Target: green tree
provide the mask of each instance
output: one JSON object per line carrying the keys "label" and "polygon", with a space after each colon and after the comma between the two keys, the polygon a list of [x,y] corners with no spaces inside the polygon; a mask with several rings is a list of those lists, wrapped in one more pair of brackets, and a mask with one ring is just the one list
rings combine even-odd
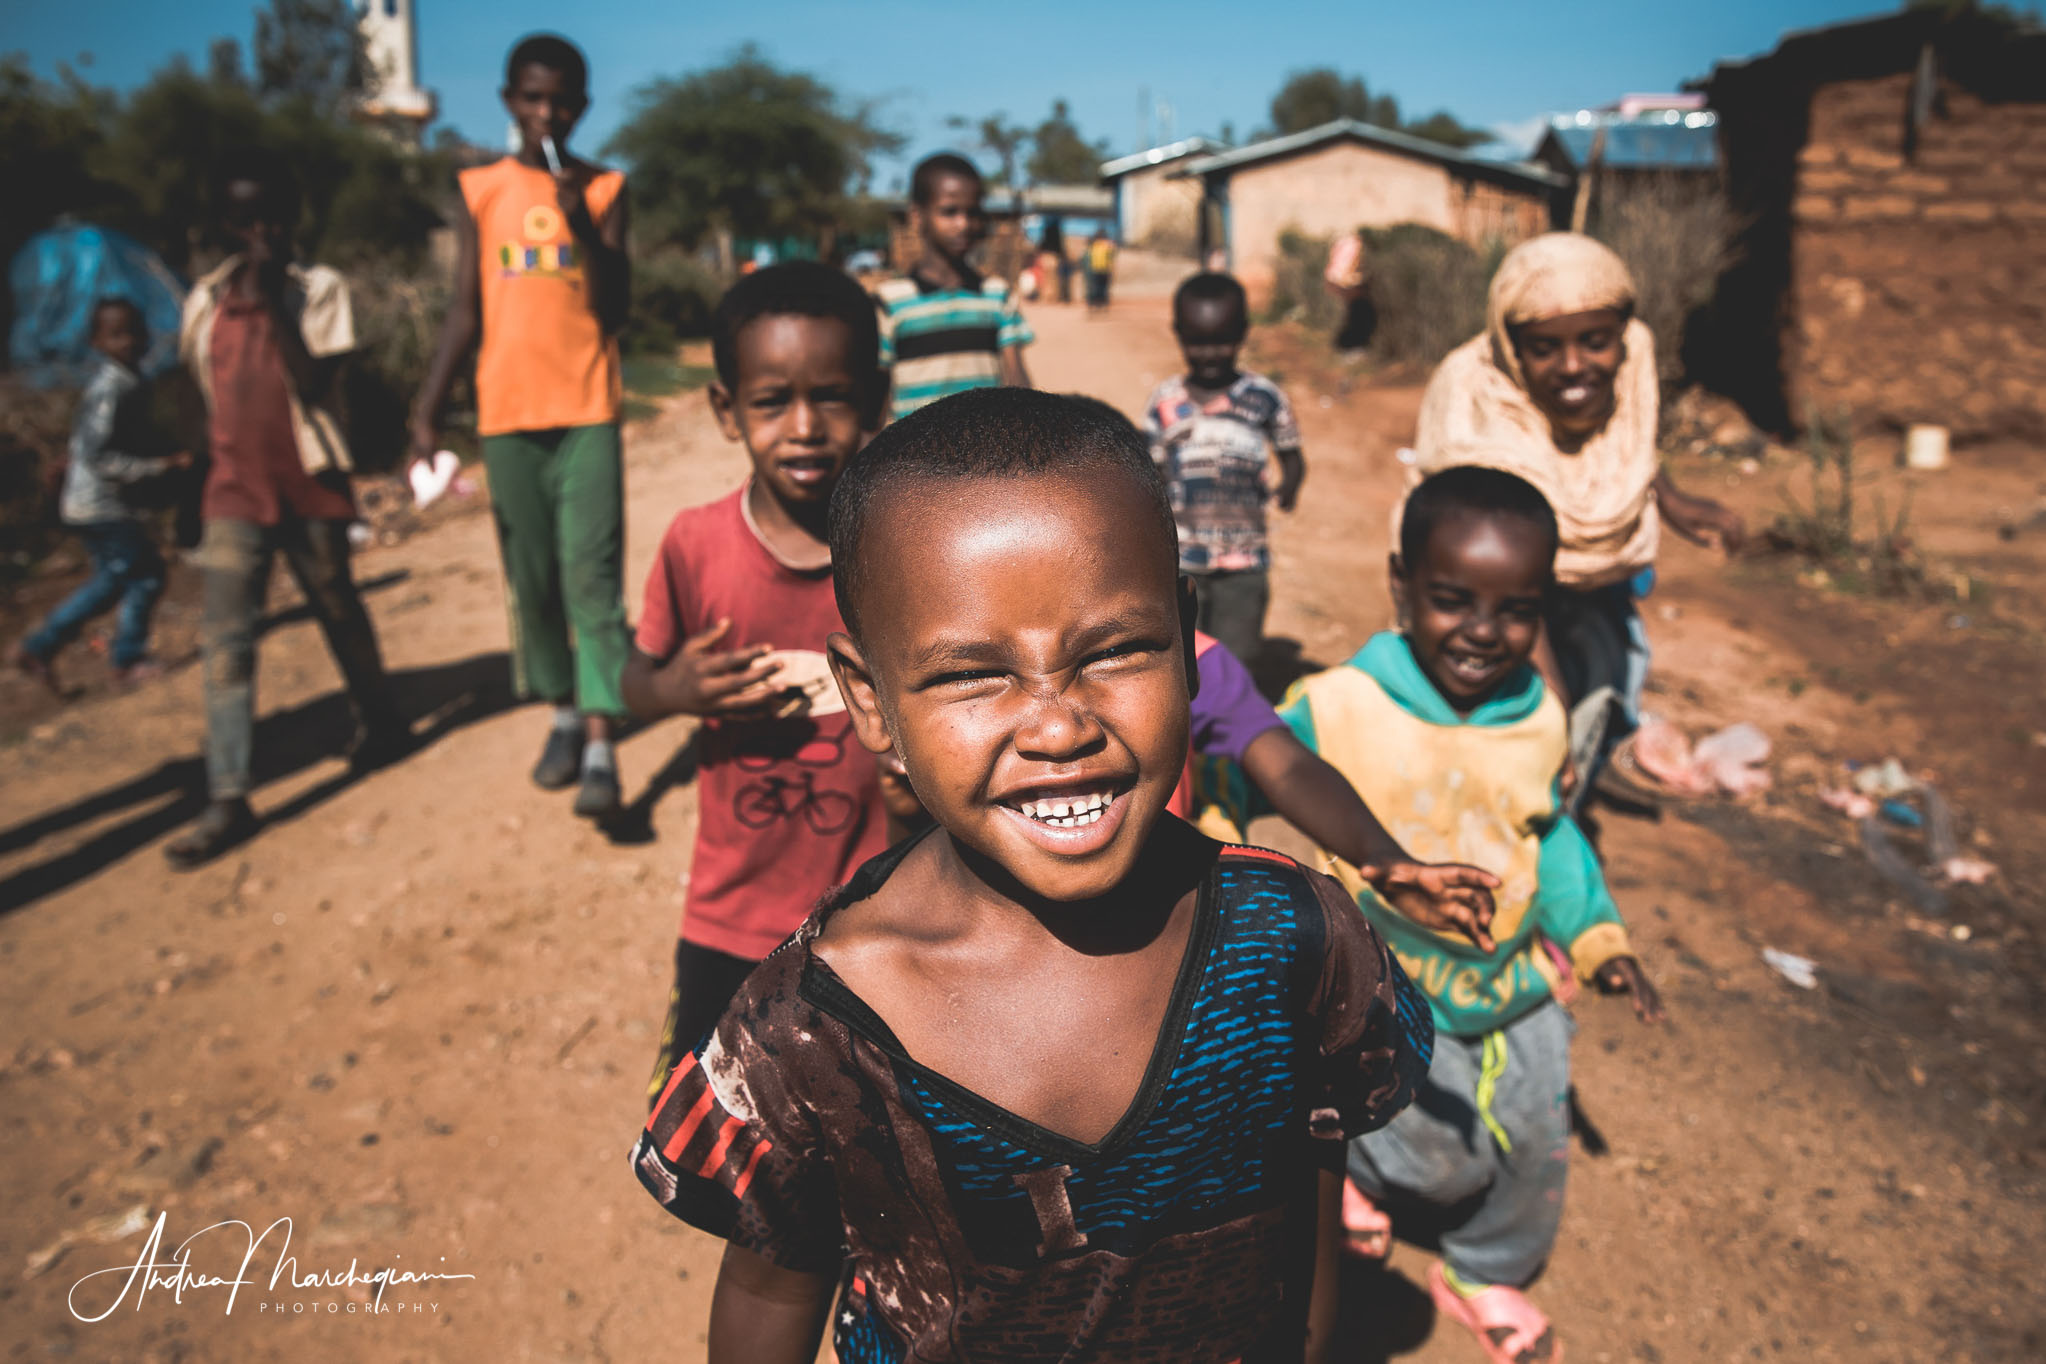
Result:
{"label": "green tree", "polygon": [[95,175],[90,166],[103,140],[102,126],[107,98],[66,70],[60,85],[36,79],[22,55],[0,56],[0,146],[5,146],[9,178],[8,192],[0,195],[0,268],[27,240],[64,213],[97,214],[122,200],[121,190]]}
{"label": "green tree", "polygon": [[998,112],[975,121],[959,115],[948,117],[947,125],[952,128],[972,131],[976,140],[975,145],[995,158],[999,168],[990,183],[1003,188],[1014,188],[1017,184],[1018,168],[1023,149],[1033,136],[1028,128],[1008,123],[1006,114]]}
{"label": "green tree", "polygon": [[1384,111],[1376,106],[1362,77],[1344,77],[1331,66],[1294,71],[1274,96],[1269,109],[1273,135],[1282,136],[1306,130],[1341,118],[1375,123],[1373,115]]}
{"label": "green tree", "polygon": [[1466,127],[1444,110],[1414,123],[1403,122],[1398,100],[1390,94],[1372,94],[1362,76],[1345,77],[1333,67],[1321,67],[1296,71],[1289,76],[1270,104],[1272,135],[1281,136],[1310,129],[1338,119],[1349,119],[1460,148],[1486,140],[1487,134]]}
{"label": "green tree", "polygon": [[1089,143],[1082,136],[1071,118],[1068,102],[1062,98],[1053,100],[1051,115],[1031,133],[1032,150],[1026,167],[1032,184],[1094,184],[1099,178],[1099,166],[1108,156],[1106,142]]}
{"label": "green tree", "polygon": [[1401,130],[1412,135],[1460,149],[1488,141],[1492,134],[1464,125],[1446,111],[1438,111],[1425,119],[1404,126]]}
{"label": "green tree", "polygon": [[824,231],[832,226],[849,194],[870,182],[874,155],[899,149],[903,139],[878,125],[872,104],[847,104],[827,85],[807,74],[780,70],[749,44],[723,65],[684,77],[655,79],[631,94],[627,119],[605,146],[605,153],[625,160],[633,171],[636,232],[644,239],[694,247],[713,237],[727,254],[731,235],[770,237]]}
{"label": "green tree", "polygon": [[257,11],[254,48],[257,89],[266,96],[302,97],[328,114],[343,113],[364,88],[369,68],[363,39],[351,0],[270,0],[269,9]]}

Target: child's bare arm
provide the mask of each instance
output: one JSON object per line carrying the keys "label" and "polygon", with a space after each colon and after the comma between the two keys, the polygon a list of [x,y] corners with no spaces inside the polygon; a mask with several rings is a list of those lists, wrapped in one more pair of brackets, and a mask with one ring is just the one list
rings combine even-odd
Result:
{"label": "child's bare arm", "polygon": [[465,204],[455,223],[457,254],[451,298],[435,353],[414,403],[410,421],[410,453],[414,460],[431,460],[439,440],[438,420],[456,369],[473,346],[480,328],[480,271],[476,225]]}
{"label": "child's bare arm", "polygon": [[728,1244],[722,1261],[712,1305],[708,1337],[708,1364],[811,1364],[815,1357],[835,1285],[833,1277],[780,1268],[759,1255]]}
{"label": "child's bare arm", "polygon": [[1297,447],[1278,449],[1275,454],[1280,467],[1280,481],[1275,493],[1275,500],[1280,510],[1291,513],[1296,507],[1299,491],[1304,481],[1306,469],[1303,452]]}
{"label": "child's bare arm", "polygon": [[1000,354],[1003,384],[1010,387],[1029,388],[1033,386],[1024,361],[1021,344],[1003,347]]}
{"label": "child's bare arm", "polygon": [[1303,1364],[1323,1364],[1332,1357],[1333,1337],[1340,1313],[1341,1242],[1342,1238],[1341,1191],[1344,1178],[1342,1171],[1318,1170],[1317,1218],[1314,1275],[1309,1301],[1307,1334]]}
{"label": "child's bare arm", "polygon": [[628,189],[622,187],[600,223],[590,223],[586,207],[581,216],[586,226],[578,228],[575,217],[570,218],[571,229],[588,252],[591,306],[606,336],[614,336],[623,330],[630,311],[630,261],[627,247],[629,220]]}
{"label": "child's bare arm", "polygon": [[1499,883],[1495,876],[1474,867],[1417,863],[1388,832],[1341,773],[1282,726],[1261,733],[1243,750],[1242,765],[1246,774],[1281,815],[1324,848],[1355,867],[1401,913],[1427,929],[1460,933],[1485,951],[1494,948],[1488,931],[1493,912],[1490,890]]}
{"label": "child's bare arm", "polygon": [[730,621],[725,620],[684,643],[667,662],[657,662],[634,645],[621,678],[622,697],[633,715],[649,720],[679,713],[707,716],[735,717],[759,710],[781,690],[771,682],[779,665],[762,661],[771,648],[763,644],[740,650],[719,650],[714,647],[730,630]]}
{"label": "child's bare arm", "polygon": [[1666,1021],[1667,1015],[1658,991],[1636,958],[1630,954],[1612,958],[1597,970],[1595,979],[1601,988],[1610,993],[1625,993],[1631,996],[1637,1017],[1643,1024],[1654,1024]]}

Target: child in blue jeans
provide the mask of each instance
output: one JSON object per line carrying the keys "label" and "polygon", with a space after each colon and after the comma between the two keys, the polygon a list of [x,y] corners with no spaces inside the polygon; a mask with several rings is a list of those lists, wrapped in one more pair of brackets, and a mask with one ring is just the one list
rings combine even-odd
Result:
{"label": "child in blue jeans", "polygon": [[190,465],[189,455],[154,456],[143,452],[152,442],[149,427],[149,386],[136,367],[148,344],[142,311],[130,299],[101,299],[94,309],[90,343],[98,355],[74,419],[60,504],[61,519],[81,539],[93,564],[93,576],[50,612],[40,627],[17,644],[11,660],[18,669],[56,689],[54,656],[96,616],[120,603],[111,656],[116,680],[124,685],[140,682],[161,669],[147,654],[151,616],[164,587],[165,564],[148,531],[122,494],[125,487]]}
{"label": "child in blue jeans", "polygon": [[1403,630],[1375,635],[1348,663],[1301,680],[1280,710],[1297,736],[1347,777],[1398,842],[1420,860],[1466,862],[1498,875],[1489,945],[1422,926],[1337,864],[1336,873],[1429,1001],[1438,1041],[1415,1103],[1385,1127],[1350,1143],[1345,1219],[1353,1250],[1375,1256],[1388,1250],[1391,1225],[1379,1206],[1392,1196],[1429,1205],[1455,1221],[1440,1236],[1444,1259],[1429,1271],[1430,1293],[1442,1315],[1468,1328],[1493,1364],[1556,1364],[1563,1352],[1546,1316],[1522,1293],[1548,1260],[1560,1225],[1568,1157],[1571,1019],[1555,998],[1565,987],[1559,966],[1611,992],[1629,992],[1642,1022],[1661,1021],[1662,1003],[1635,957],[1588,842],[1561,807],[1556,779],[1568,738],[1566,713],[1529,661],[1539,635],[1557,541],[1554,513],[1530,483],[1495,469],[1465,466],[1432,475],[1409,496],[1390,572]]}

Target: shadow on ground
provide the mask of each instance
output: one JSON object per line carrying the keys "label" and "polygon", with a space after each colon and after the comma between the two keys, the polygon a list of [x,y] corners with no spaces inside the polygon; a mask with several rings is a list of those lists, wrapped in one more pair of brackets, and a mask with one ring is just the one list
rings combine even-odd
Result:
{"label": "shadow on ground", "polygon": [[[133,814],[78,846],[0,878],[0,914],[10,913],[67,888],[198,816],[208,798],[203,754],[168,760],[145,774],[0,831],[0,855],[15,852],[80,826],[127,810]],[[415,725],[417,748],[422,748],[458,729],[511,707],[508,655],[495,651],[446,664],[391,673],[392,691],[403,714]],[[255,779],[257,790],[343,752],[355,730],[346,692],[338,689],[293,708],[262,717],[255,728]],[[265,827],[303,815],[359,781],[366,773],[351,768],[299,794],[262,817]]]}

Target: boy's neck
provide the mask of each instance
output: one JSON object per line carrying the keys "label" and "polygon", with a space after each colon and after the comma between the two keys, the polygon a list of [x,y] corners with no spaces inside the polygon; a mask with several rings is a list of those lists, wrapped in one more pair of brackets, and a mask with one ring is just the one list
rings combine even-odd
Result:
{"label": "boy's neck", "polygon": [[1198,396],[1206,400],[1227,392],[1243,377],[1240,369],[1232,369],[1226,379],[1214,388],[1197,383],[1190,374],[1184,376],[1183,383],[1190,396]]}
{"label": "boy's neck", "polygon": [[979,283],[979,276],[966,261],[951,258],[931,244],[926,243],[922,254],[912,269],[912,273],[924,281],[938,288],[953,289],[966,288]]}
{"label": "boy's neck", "polygon": [[784,503],[762,479],[750,478],[744,497],[745,507],[755,530],[772,556],[787,567],[800,571],[823,571],[831,566],[828,539],[828,501],[792,506]]}

